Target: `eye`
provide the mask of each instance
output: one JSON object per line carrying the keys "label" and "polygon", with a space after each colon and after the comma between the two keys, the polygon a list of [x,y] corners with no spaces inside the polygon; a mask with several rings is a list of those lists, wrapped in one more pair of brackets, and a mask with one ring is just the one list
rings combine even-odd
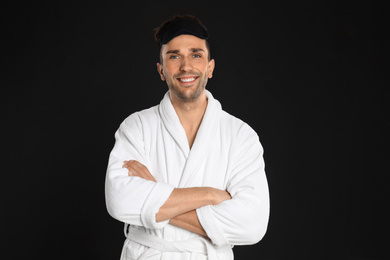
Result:
{"label": "eye", "polygon": [[194,54],[193,57],[196,58],[201,58],[201,55],[199,54]]}
{"label": "eye", "polygon": [[180,58],[176,55],[173,55],[168,58],[172,59],[175,59]]}

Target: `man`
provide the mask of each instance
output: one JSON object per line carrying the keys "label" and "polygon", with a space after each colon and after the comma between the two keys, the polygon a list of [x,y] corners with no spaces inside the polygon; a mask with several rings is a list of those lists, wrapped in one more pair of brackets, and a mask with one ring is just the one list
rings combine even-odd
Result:
{"label": "man", "polygon": [[212,77],[215,61],[210,56],[207,29],[193,16],[177,16],[163,23],[156,31],[155,35],[160,47],[160,61],[156,66],[162,81],[166,81],[169,89],[159,105],[130,115],[121,125],[115,135],[116,139],[115,145],[110,155],[106,181],[106,200],[108,211],[113,217],[125,223],[125,234],[127,238],[122,251],[121,259],[233,259],[232,245],[256,244],[264,235],[268,224],[269,208],[268,187],[264,170],[263,151],[257,135],[247,124],[223,111],[219,102],[205,89],[208,79]]}

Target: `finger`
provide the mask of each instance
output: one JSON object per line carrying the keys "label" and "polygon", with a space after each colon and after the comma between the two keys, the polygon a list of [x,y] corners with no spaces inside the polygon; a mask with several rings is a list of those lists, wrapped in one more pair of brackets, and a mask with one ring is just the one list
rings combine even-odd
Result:
{"label": "finger", "polygon": [[131,161],[130,163],[129,161],[128,167],[129,171],[130,169],[134,172],[132,173],[137,173],[137,175],[142,176],[144,176],[148,170],[147,169],[144,165],[136,161]]}
{"label": "finger", "polygon": [[127,168],[130,161],[124,161],[122,167],[123,168]]}
{"label": "finger", "polygon": [[150,180],[156,182],[155,178],[154,177],[145,166],[144,168],[143,166],[142,177],[148,180]]}
{"label": "finger", "polygon": [[147,167],[140,163],[136,163],[133,165],[134,169],[136,169],[139,175],[145,177],[149,177],[151,175],[148,169],[147,168]]}
{"label": "finger", "polygon": [[128,160],[130,161],[125,161],[124,166],[124,167],[128,169],[129,171],[128,175],[131,176],[136,176],[142,178],[146,180],[150,180],[156,182],[156,181],[152,174],[151,174],[146,166],[139,162],[134,160]]}
{"label": "finger", "polygon": [[131,176],[137,176],[143,178],[143,174],[144,175],[141,169],[136,161],[132,162],[129,162],[129,164],[127,164],[127,168],[130,173]]}
{"label": "finger", "polygon": [[133,160],[127,160],[129,161],[124,161],[122,167],[123,168],[127,168],[131,165],[133,165],[131,164],[135,161]]}
{"label": "finger", "polygon": [[156,181],[152,174],[151,174],[146,166],[136,161],[135,161],[131,166],[132,171],[135,171],[137,176],[147,180]]}

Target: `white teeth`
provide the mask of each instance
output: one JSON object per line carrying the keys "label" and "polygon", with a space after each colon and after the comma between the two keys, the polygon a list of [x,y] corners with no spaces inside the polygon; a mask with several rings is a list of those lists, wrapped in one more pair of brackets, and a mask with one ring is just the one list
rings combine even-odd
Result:
{"label": "white teeth", "polygon": [[185,82],[190,82],[195,80],[195,78],[187,78],[183,79],[185,78],[180,78],[180,81]]}

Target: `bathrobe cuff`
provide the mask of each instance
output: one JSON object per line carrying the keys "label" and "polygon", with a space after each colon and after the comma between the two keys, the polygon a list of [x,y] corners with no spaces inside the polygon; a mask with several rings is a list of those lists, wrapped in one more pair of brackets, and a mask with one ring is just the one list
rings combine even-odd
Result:
{"label": "bathrobe cuff", "polygon": [[215,219],[213,212],[213,208],[211,208],[215,206],[208,205],[197,209],[196,212],[200,223],[207,234],[207,236],[211,239],[212,243],[219,246],[229,244],[229,241],[223,235],[223,233]]}
{"label": "bathrobe cuff", "polygon": [[141,210],[141,222],[145,228],[154,229],[159,229],[163,228],[167,223],[168,225],[169,220],[164,221],[160,222],[156,222],[156,215],[161,207],[167,200],[171,194],[175,186],[166,183],[160,182],[156,182],[153,188],[146,199],[143,206]]}

